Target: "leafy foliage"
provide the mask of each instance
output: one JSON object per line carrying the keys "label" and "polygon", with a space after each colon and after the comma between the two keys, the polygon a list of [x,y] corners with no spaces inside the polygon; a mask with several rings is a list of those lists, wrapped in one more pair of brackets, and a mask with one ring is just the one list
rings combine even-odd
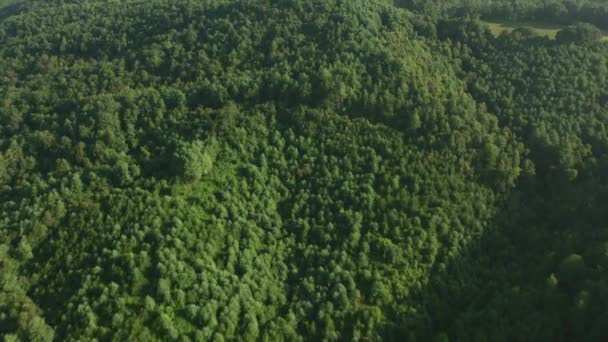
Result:
{"label": "leafy foliage", "polygon": [[6,340],[449,340],[513,340],[524,335],[536,340],[601,339],[608,314],[605,292],[606,269],[608,140],[607,47],[596,41],[566,32],[555,42],[521,30],[496,38],[474,21],[424,18],[383,2],[318,0],[302,1],[267,0],[252,2],[230,1],[156,0],[152,1],[31,1],[0,22],[0,332]]}
{"label": "leafy foliage", "polygon": [[579,21],[589,23],[608,30],[608,1],[604,0],[528,0],[522,1],[498,0],[394,0],[395,4],[409,9],[418,13],[434,16],[446,15],[459,17],[468,16],[480,16],[487,19],[506,20],[531,20],[564,24],[574,24]]}

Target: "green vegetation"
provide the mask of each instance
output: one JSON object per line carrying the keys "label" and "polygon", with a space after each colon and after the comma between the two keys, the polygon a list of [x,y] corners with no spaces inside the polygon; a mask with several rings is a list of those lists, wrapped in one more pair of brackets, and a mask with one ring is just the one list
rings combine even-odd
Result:
{"label": "green vegetation", "polygon": [[0,9],[2,9],[6,7],[8,7],[15,4],[21,2],[18,0],[0,0]]}
{"label": "green vegetation", "polygon": [[589,24],[566,26],[552,40],[522,27],[495,37],[485,24],[469,19],[414,15],[385,1],[273,0],[31,1],[0,20],[0,334],[6,341],[97,340],[169,341],[278,340],[513,341],[606,340],[608,319],[608,121],[608,45],[598,42],[598,29]]}
{"label": "green vegetation", "polygon": [[[576,25],[569,26],[538,22],[493,22],[481,20],[481,23],[487,25],[492,33],[497,37],[504,33],[510,33],[518,29],[527,29],[532,31],[537,35],[547,37],[551,39],[555,39],[560,31],[568,32],[570,27],[574,28],[581,25]],[[591,27],[586,30],[595,31],[589,34],[591,40],[598,40],[608,41],[608,33],[600,31],[596,28]],[[573,37],[570,41],[579,41],[579,37]],[[579,36],[580,34],[575,34],[575,36]]]}
{"label": "green vegetation", "polygon": [[564,26],[531,22],[494,22],[482,21],[482,23],[486,24],[494,35],[498,36],[504,33],[510,33],[514,30],[520,28],[524,28],[529,29],[533,31],[540,36],[545,36],[554,39],[559,31],[564,28]]}
{"label": "green vegetation", "polygon": [[413,11],[433,16],[480,17],[486,20],[494,22],[525,22],[544,23],[567,25],[583,22],[589,23],[608,31],[608,1],[604,0],[524,0],[520,1],[506,0],[394,0],[395,4]]}

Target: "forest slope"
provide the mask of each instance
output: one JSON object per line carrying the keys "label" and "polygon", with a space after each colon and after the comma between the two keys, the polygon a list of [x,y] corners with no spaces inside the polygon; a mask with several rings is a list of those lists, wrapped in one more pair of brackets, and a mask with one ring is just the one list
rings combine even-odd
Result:
{"label": "forest slope", "polygon": [[[557,338],[596,333],[600,318],[569,327],[570,304],[584,300],[601,304],[572,311],[592,318],[607,312],[601,296],[605,252],[582,253],[590,238],[605,241],[606,217],[599,209],[605,199],[606,135],[606,47],[594,42],[563,44],[515,32],[498,39],[472,21],[419,22],[412,14],[381,1],[153,1],[32,1],[0,23],[0,332],[9,340],[202,340],[471,339],[467,326],[479,326],[478,336]],[[552,304],[563,310],[547,319],[547,329],[530,331],[535,324],[516,321],[522,311],[541,316],[555,307],[519,305],[525,295],[542,301],[546,279],[554,279]],[[531,257],[550,256],[541,270],[517,253],[530,246],[516,225],[523,222],[533,227]],[[593,195],[594,205],[559,200],[570,193]],[[513,74],[501,56],[507,52],[522,61]],[[560,207],[562,216],[544,223],[541,211]],[[511,312],[506,327],[492,309]],[[467,290],[483,295],[470,305]],[[577,235],[577,223],[589,230],[589,235]],[[504,295],[515,303],[510,307],[499,300]],[[546,247],[539,242],[544,235],[551,239]]]}

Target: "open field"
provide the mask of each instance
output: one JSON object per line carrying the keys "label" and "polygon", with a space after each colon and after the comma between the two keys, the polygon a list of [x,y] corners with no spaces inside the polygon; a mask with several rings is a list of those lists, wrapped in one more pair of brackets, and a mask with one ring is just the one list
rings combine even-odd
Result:
{"label": "open field", "polygon": [[[555,24],[539,22],[497,22],[481,21],[486,24],[487,24],[494,35],[497,36],[504,32],[510,32],[517,28],[524,27],[530,28],[542,36],[546,36],[551,39],[555,39],[557,32],[565,26]],[[601,39],[604,41],[608,41],[608,32],[604,32],[604,37]]]}
{"label": "open field", "polygon": [[542,36],[547,36],[552,39],[554,39],[558,31],[562,29],[564,26],[533,22],[495,22],[481,21],[486,24],[487,24],[494,35],[497,36],[504,32],[510,32],[517,28],[524,27],[530,28]]}

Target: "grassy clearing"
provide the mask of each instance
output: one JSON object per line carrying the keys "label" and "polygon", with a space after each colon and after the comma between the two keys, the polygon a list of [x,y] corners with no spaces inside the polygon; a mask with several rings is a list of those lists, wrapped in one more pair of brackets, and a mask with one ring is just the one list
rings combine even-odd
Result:
{"label": "grassy clearing", "polygon": [[[491,31],[495,36],[499,36],[503,32],[510,32],[517,28],[524,27],[531,29],[541,36],[546,36],[551,39],[555,39],[558,31],[566,26],[554,24],[539,22],[497,22],[481,21],[489,27]],[[601,41],[608,41],[608,32],[604,32],[604,36]]]}
{"label": "grassy clearing", "polygon": [[553,24],[549,24],[536,22],[494,22],[482,21],[483,23],[487,24],[494,35],[497,36],[504,32],[510,32],[517,28],[524,27],[528,28],[533,30],[542,36],[547,36],[552,39],[555,39],[556,33],[564,27],[562,26]]}

